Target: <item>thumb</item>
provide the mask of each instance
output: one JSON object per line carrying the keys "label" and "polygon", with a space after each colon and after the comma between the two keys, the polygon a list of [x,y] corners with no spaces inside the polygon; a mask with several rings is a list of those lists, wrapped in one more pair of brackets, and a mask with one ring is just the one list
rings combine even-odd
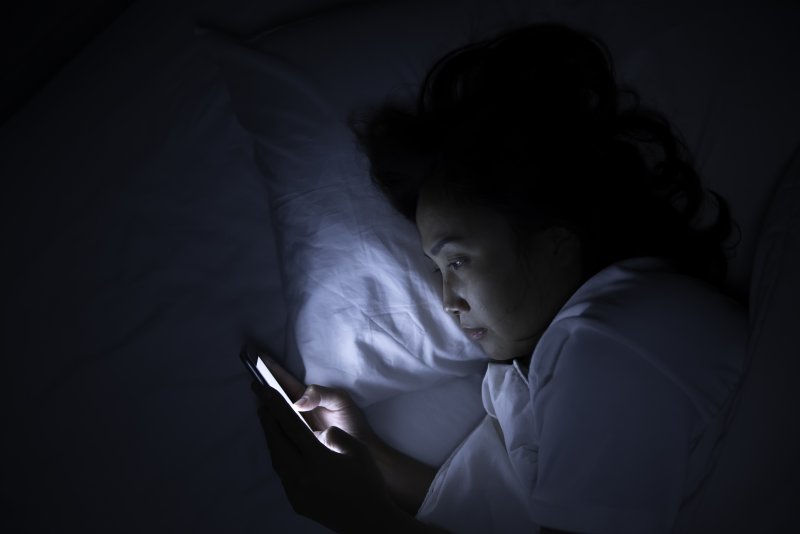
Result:
{"label": "thumb", "polygon": [[335,426],[332,426],[321,432],[318,435],[319,440],[331,450],[338,453],[355,456],[360,456],[368,452],[366,446],[360,441],[343,430]]}

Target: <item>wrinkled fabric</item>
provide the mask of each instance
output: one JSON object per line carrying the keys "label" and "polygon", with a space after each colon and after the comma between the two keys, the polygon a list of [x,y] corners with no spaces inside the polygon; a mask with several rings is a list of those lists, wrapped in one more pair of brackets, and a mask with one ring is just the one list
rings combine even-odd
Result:
{"label": "wrinkled fabric", "polygon": [[533,532],[539,525],[576,532],[669,532],[687,499],[698,489],[713,464],[717,443],[743,368],[747,332],[745,308],[700,282],[671,272],[659,259],[645,258],[624,261],[599,273],[583,285],[561,309],[536,346],[527,372],[518,362],[490,364],[483,381],[483,401],[487,416],[439,471],[416,517],[456,532]]}

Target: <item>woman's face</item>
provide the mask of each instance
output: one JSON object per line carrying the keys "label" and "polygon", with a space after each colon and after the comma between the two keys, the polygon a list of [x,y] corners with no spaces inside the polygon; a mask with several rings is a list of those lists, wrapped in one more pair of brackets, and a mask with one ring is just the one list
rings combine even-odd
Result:
{"label": "woman's face", "polygon": [[542,333],[559,310],[581,283],[580,252],[577,236],[565,229],[557,226],[538,231],[518,242],[506,218],[486,208],[460,205],[450,201],[443,201],[424,192],[418,204],[416,221],[425,254],[432,259],[441,275],[443,307],[462,328],[468,337],[480,344],[486,354],[494,360],[507,360],[519,357],[529,357]]}

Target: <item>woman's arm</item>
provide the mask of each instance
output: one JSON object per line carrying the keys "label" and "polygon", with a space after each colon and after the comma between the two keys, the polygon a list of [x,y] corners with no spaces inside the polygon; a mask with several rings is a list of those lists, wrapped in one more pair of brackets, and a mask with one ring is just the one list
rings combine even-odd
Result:
{"label": "woman's arm", "polygon": [[381,440],[367,445],[385,481],[392,500],[404,511],[412,516],[416,515],[437,472],[435,468],[421,462],[391,447]]}

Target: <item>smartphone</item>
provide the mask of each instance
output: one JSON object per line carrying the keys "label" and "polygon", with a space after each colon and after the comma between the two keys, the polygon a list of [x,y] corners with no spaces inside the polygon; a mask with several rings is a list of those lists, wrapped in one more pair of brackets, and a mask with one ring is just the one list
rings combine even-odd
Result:
{"label": "smartphone", "polygon": [[257,356],[251,356],[246,348],[243,348],[240,353],[240,357],[247,368],[256,380],[264,386],[270,387],[279,392],[283,398],[309,430],[313,432],[310,426],[302,415],[293,405],[291,400],[262,360]]}

